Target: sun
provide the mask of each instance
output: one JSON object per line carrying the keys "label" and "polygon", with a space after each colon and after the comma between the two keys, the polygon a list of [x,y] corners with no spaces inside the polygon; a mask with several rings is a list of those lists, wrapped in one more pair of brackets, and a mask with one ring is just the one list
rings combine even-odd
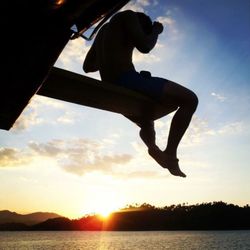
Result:
{"label": "sun", "polygon": [[104,187],[100,188],[96,187],[92,190],[91,195],[89,201],[89,210],[91,214],[95,214],[98,215],[104,219],[108,218],[110,215],[112,213],[119,210],[122,206],[124,202],[122,196],[115,191]]}
{"label": "sun", "polygon": [[119,208],[117,204],[110,201],[111,202],[107,202],[107,200],[104,204],[104,202],[99,205],[98,208],[96,208],[94,213],[98,215],[104,219],[106,219],[114,212],[119,210]]}
{"label": "sun", "polygon": [[103,219],[107,219],[112,213],[113,212],[116,210],[111,208],[105,207],[107,208],[99,209],[101,210],[97,211],[97,214],[103,218]]}

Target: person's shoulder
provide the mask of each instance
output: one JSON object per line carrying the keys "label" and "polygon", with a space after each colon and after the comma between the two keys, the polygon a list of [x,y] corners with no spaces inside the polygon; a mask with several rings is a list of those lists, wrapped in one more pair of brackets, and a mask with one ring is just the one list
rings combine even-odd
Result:
{"label": "person's shoulder", "polygon": [[98,32],[98,34],[104,33],[107,28],[108,28],[109,24],[110,23],[106,23],[103,25],[102,26]]}
{"label": "person's shoulder", "polygon": [[120,12],[119,13],[119,14],[126,15],[134,15],[136,12],[132,10],[125,10]]}
{"label": "person's shoulder", "polygon": [[114,20],[123,19],[130,19],[131,17],[136,15],[136,12],[135,12],[131,10],[126,10],[119,12],[114,15],[112,19]]}

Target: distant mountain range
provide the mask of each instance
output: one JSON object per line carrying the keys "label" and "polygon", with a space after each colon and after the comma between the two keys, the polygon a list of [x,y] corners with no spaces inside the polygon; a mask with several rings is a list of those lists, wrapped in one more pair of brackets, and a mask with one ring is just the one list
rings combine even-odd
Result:
{"label": "distant mountain range", "polygon": [[20,223],[28,225],[32,225],[40,223],[46,221],[46,220],[60,217],[63,217],[55,213],[41,212],[37,212],[23,215],[15,212],[12,212],[8,210],[3,210],[1,211],[0,212],[0,224],[15,223]]}
{"label": "distant mountain range", "polygon": [[22,215],[8,211],[0,211],[0,231],[14,231],[27,230],[31,231],[38,230],[38,231],[45,230],[82,230],[80,231],[89,230],[127,231],[164,230],[250,230],[250,206],[248,205],[241,207],[237,205],[229,204],[222,202],[212,202],[193,205],[189,205],[183,204],[167,206],[160,208],[155,207],[145,203],[139,206],[129,206],[117,212],[112,213],[109,217],[105,219],[97,215],[87,215],[79,219],[72,220],[53,213],[34,213],[26,215]]}

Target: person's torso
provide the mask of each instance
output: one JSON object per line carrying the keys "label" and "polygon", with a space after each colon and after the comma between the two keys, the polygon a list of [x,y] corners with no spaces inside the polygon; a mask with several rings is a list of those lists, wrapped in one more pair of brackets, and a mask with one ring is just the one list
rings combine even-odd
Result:
{"label": "person's torso", "polygon": [[130,70],[134,70],[134,66],[132,62],[132,57],[134,46],[131,40],[127,31],[124,27],[122,18],[113,18],[110,22],[104,25],[99,32],[96,38],[97,48],[97,55],[100,73],[102,80],[111,82],[115,82],[123,72],[126,72]]}

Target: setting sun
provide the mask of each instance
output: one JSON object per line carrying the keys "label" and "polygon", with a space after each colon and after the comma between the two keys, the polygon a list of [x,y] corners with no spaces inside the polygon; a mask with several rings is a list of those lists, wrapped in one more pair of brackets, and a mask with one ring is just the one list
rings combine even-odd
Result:
{"label": "setting sun", "polygon": [[116,209],[108,208],[109,207],[101,209],[100,210],[100,211],[95,212],[102,217],[103,219],[104,217],[104,219],[109,217],[112,212],[116,211]]}
{"label": "setting sun", "polygon": [[119,206],[117,202],[115,200],[109,199],[101,199],[97,202],[99,202],[98,206],[94,209],[93,210],[94,213],[99,215],[103,218],[105,218],[109,217],[110,214],[118,210],[119,210]]}
{"label": "setting sun", "polygon": [[103,218],[107,218],[113,212],[117,211],[121,208],[125,206],[126,201],[125,203],[124,197],[115,191],[100,185],[101,186],[89,187],[88,194],[89,203],[88,205],[88,209],[87,213],[91,214],[95,214],[99,215]]}

